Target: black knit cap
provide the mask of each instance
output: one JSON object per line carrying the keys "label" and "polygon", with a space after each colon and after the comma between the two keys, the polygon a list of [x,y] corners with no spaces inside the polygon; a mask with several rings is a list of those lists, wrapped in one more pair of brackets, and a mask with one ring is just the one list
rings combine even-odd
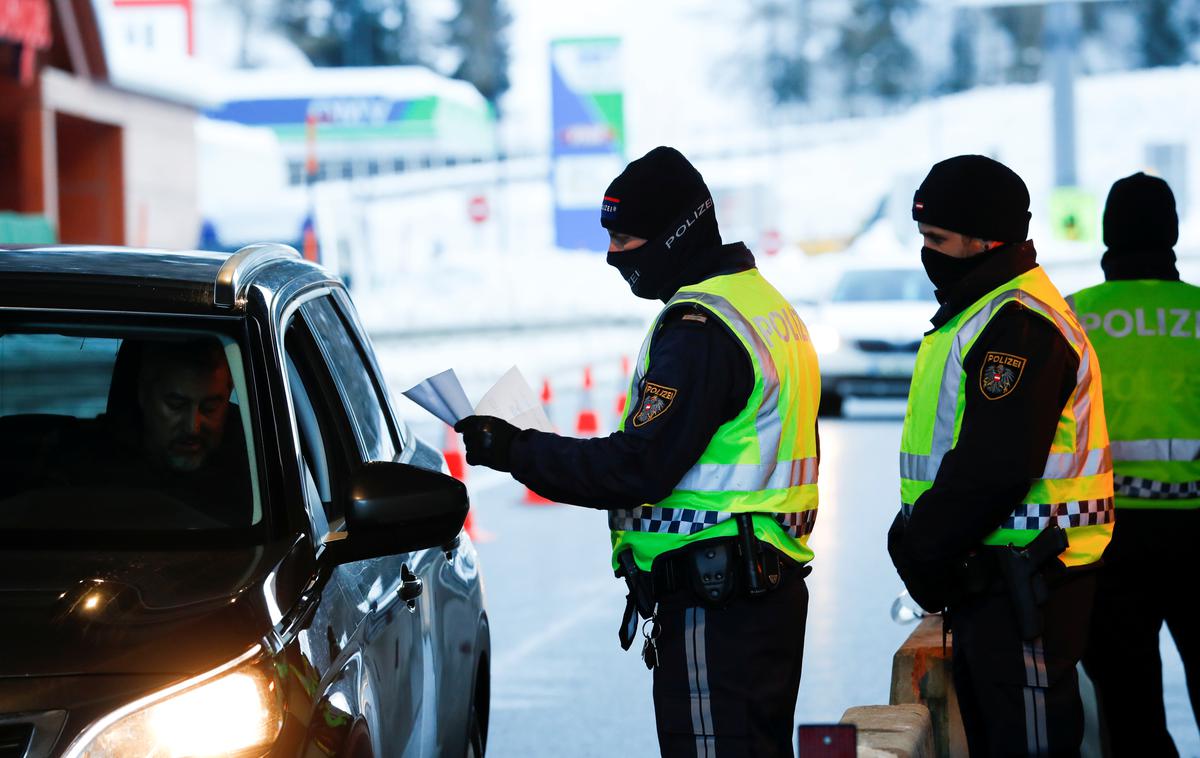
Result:
{"label": "black knit cap", "polygon": [[936,163],[914,194],[912,216],[914,220],[982,240],[1006,242],[1024,242],[1028,237],[1030,199],[1025,183],[1015,172],[997,161],[982,155],[961,155]]}
{"label": "black knit cap", "polygon": [[[622,173],[613,180],[605,192],[602,206],[601,225],[608,230],[650,240],[657,237],[678,221],[681,214],[707,199],[711,194],[700,173],[677,149],[661,146],[655,148],[642,157],[629,163]],[[715,227],[715,219],[710,212],[711,223]]]}
{"label": "black knit cap", "polygon": [[1103,216],[1103,241],[1108,248],[1149,250],[1173,248],[1178,240],[1178,219],[1174,195],[1167,182],[1160,178],[1139,172],[1116,181],[1111,188],[1107,198]]}

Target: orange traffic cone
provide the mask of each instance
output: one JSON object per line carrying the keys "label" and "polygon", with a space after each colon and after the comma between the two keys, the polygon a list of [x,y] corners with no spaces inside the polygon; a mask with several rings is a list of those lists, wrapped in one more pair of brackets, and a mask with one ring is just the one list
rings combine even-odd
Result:
{"label": "orange traffic cone", "polygon": [[[443,453],[450,475],[466,484],[467,470],[465,457],[458,440],[458,435],[451,427],[447,426]],[[473,520],[473,508],[469,508],[464,523],[464,528],[472,542],[485,542],[493,538],[491,534],[476,527]]]}
{"label": "orange traffic cone", "polygon": [[[547,376],[543,381],[540,399],[548,417],[551,415],[551,407],[554,396],[550,380]],[[526,486],[525,490],[524,503],[534,505],[546,505],[555,504],[554,501],[547,499]]]}
{"label": "orange traffic cone", "polygon": [[544,497],[528,487],[526,487],[524,502],[531,505],[551,505],[556,504],[556,502]]}
{"label": "orange traffic cone", "polygon": [[458,434],[447,424],[443,453],[450,475],[462,482],[466,483],[466,468],[465,457],[458,440]]}
{"label": "orange traffic cone", "polygon": [[627,404],[627,388],[630,383],[630,361],[628,355],[621,355],[621,370],[622,384],[615,405],[617,419],[620,421],[625,415]]}
{"label": "orange traffic cone", "polygon": [[598,416],[592,407],[591,392],[593,385],[593,381],[590,366],[585,366],[583,382],[583,403],[577,417],[576,426],[576,435],[581,436],[595,436],[599,430]]}

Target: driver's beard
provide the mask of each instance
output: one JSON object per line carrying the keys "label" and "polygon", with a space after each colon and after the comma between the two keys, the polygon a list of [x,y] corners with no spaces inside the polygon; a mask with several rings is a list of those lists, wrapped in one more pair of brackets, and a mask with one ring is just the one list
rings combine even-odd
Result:
{"label": "driver's beard", "polygon": [[180,473],[191,473],[201,469],[206,459],[207,451],[203,451],[193,455],[173,455],[168,452],[165,456],[165,463],[170,470]]}

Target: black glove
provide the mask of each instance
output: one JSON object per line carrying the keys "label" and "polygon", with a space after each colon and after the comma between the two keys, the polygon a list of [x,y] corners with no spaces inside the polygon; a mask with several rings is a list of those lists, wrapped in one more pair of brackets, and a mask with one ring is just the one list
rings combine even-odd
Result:
{"label": "black glove", "polygon": [[506,472],[511,471],[510,462],[510,450],[513,440],[520,430],[508,422],[495,417],[474,415],[462,419],[453,426],[454,430],[462,434],[466,453],[466,462],[472,465],[480,465]]}
{"label": "black glove", "polygon": [[949,603],[953,592],[952,579],[954,575],[953,567],[949,566],[934,568],[920,563],[905,550],[904,537],[906,522],[903,513],[898,513],[889,531],[887,545],[888,551],[897,572],[910,595],[925,611],[932,613],[940,613]]}

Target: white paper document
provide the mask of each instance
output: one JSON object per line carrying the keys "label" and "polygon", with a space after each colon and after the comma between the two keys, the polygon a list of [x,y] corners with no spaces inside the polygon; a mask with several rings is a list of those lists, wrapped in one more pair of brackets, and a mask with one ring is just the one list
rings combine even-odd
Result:
{"label": "white paper document", "polygon": [[494,416],[505,420],[520,429],[532,429],[553,433],[553,427],[539,399],[515,365],[499,379],[480,401],[475,409],[475,414]]}
{"label": "white paper document", "polygon": [[473,410],[462,386],[453,369],[442,372],[401,393],[447,424],[453,426],[458,420],[473,414],[494,416],[507,421],[520,429],[534,429],[552,433],[553,428],[537,396],[515,365],[497,381]]}
{"label": "white paper document", "polygon": [[471,405],[453,369],[448,369],[419,383],[402,394],[447,424],[452,426],[459,420],[472,414]]}

